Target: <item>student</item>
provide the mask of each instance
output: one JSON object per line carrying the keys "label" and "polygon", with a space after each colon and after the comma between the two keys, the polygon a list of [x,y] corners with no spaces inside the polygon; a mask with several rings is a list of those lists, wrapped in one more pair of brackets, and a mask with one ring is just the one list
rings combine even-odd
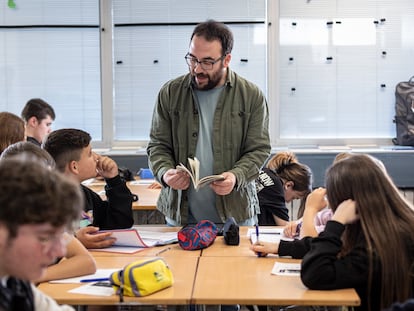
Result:
{"label": "student", "polygon": [[41,163],[32,160],[28,158],[23,160],[14,158],[0,160],[0,303],[0,310],[32,310],[36,311],[67,310],[75,310],[68,306],[59,306],[55,301],[38,290],[31,282],[41,278],[47,266],[54,262],[57,258],[65,255],[67,241],[65,232],[71,229],[73,222],[79,219],[82,202],[82,197],[78,186],[57,172],[51,170]]}
{"label": "student", "polygon": [[98,248],[107,247],[111,245],[115,242],[115,238],[110,238],[111,233],[97,233],[97,230],[130,228],[133,224],[132,208],[133,196],[123,180],[119,176],[117,163],[108,157],[98,155],[92,151],[91,143],[91,137],[88,133],[78,129],[60,129],[50,133],[44,143],[43,148],[50,153],[56,162],[57,169],[78,182],[79,184],[83,181],[97,176],[97,173],[101,176],[105,178],[106,184],[105,188],[107,200],[102,200],[99,195],[92,190],[85,186],[81,185],[85,199],[84,212],[89,213],[91,210],[93,216],[91,226],[80,228],[76,233],[76,237],[88,248]]}
{"label": "student", "polygon": [[302,249],[302,259],[301,278],[305,286],[311,289],[320,290],[347,288],[355,288],[361,300],[360,310],[378,310],[388,307],[395,301],[403,301],[413,296],[414,281],[413,274],[414,250],[414,237],[412,230],[414,219],[414,207],[406,201],[383,168],[370,156],[362,154],[355,154],[334,164],[328,170],[326,176],[326,189],[318,188],[308,196],[306,205],[324,205],[326,196],[334,214],[322,233],[316,238],[309,237],[289,243],[281,241],[279,245],[252,246],[254,252],[277,253],[281,256],[287,255],[286,250],[290,246],[290,251]]}
{"label": "student", "polygon": [[39,98],[33,98],[28,101],[24,107],[22,111],[21,115],[23,119],[26,123],[26,131],[27,141],[28,141],[37,145],[40,146],[46,135],[51,132],[51,126],[55,118],[55,113],[53,108],[48,103],[43,100]]}
{"label": "student", "polygon": [[[283,232],[286,237],[293,238],[302,238],[306,236],[315,237],[321,232],[323,231],[328,220],[332,219],[333,212],[331,208],[326,205],[317,206],[309,205],[308,204],[308,208],[304,208],[302,213],[302,217],[295,221],[289,222],[285,227]],[[352,155],[352,153],[348,152],[341,152],[336,155],[334,159],[333,164]]]}
{"label": "student", "polygon": [[[67,245],[67,251],[64,258],[59,258],[56,263],[49,266],[41,278],[35,281],[38,283],[53,280],[92,274],[96,272],[96,264],[93,257],[77,238],[72,238]],[[0,156],[0,160],[2,160],[13,157],[18,157],[27,156],[43,163],[51,169],[55,169],[55,163],[52,157],[43,149],[32,143],[24,141],[26,142],[18,142],[7,147]]]}
{"label": "student", "polygon": [[12,144],[16,142],[23,141],[25,140],[25,126],[24,122],[21,118],[14,114],[9,112],[0,112],[0,155],[5,148]]}
{"label": "student", "polygon": [[[185,57],[190,72],[166,83],[159,92],[153,115],[149,143],[147,149],[149,165],[157,180],[163,184],[157,206],[158,210],[163,213],[169,225],[178,226],[207,219],[217,223],[224,223],[231,215],[241,225],[252,225],[256,223],[259,206],[254,181],[270,152],[270,145],[268,129],[268,109],[265,97],[258,87],[238,75],[230,69],[231,54],[233,46],[233,34],[225,24],[211,20],[196,25],[191,37],[188,52]],[[194,156],[200,160],[200,177],[215,174],[224,175],[224,180],[215,182],[197,191],[190,184],[189,174],[177,170],[176,166],[181,163],[185,164]]]}
{"label": "student", "polygon": [[268,162],[265,168],[260,172],[256,182],[256,190],[258,194],[260,209],[258,220],[259,225],[274,225],[283,226],[287,224],[289,220],[288,210],[285,204],[297,199],[305,199],[307,195],[312,189],[312,173],[309,167],[299,162],[295,154],[287,151],[275,154]]}

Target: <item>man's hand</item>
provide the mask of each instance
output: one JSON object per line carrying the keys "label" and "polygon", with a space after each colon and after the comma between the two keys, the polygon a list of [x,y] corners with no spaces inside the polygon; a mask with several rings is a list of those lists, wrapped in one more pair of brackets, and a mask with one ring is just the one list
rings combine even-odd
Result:
{"label": "man's hand", "polygon": [[118,175],[119,174],[118,167],[115,161],[108,157],[104,156],[96,155],[96,159],[97,163],[96,165],[97,173],[103,177],[106,178],[112,178]]}
{"label": "man's hand", "polygon": [[78,229],[76,233],[76,236],[81,243],[87,248],[104,248],[113,245],[116,239],[111,237],[112,233],[111,232],[97,233],[100,229],[98,227],[89,226]]}
{"label": "man's hand", "polygon": [[176,169],[169,169],[163,176],[163,180],[167,185],[173,189],[178,190],[184,190],[188,188],[190,184],[190,177],[186,172],[180,171]]}
{"label": "man's hand", "polygon": [[230,193],[234,189],[236,182],[236,178],[234,174],[230,172],[223,172],[225,173],[220,174],[224,176],[224,180],[218,181],[216,181],[210,184],[210,186],[217,195],[226,195]]}

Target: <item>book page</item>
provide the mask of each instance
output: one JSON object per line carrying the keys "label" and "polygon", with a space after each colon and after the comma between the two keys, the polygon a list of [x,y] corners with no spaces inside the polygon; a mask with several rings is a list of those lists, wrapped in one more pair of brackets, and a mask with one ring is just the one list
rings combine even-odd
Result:
{"label": "book page", "polygon": [[197,190],[202,187],[212,182],[217,181],[224,180],[224,176],[222,175],[214,175],[206,176],[200,179],[199,178],[199,170],[200,164],[199,160],[195,157],[194,159],[188,158],[188,162],[190,167],[190,170],[185,166],[181,163],[175,168],[178,170],[184,171],[190,175],[195,190]]}
{"label": "book page", "polygon": [[180,165],[177,165],[176,169],[182,171],[186,172],[190,177],[192,181],[193,185],[196,185],[196,182],[193,175],[190,171],[190,170],[186,169],[188,168],[183,165],[185,164],[180,163]]}
{"label": "book page", "polygon": [[225,180],[223,175],[209,175],[211,176],[207,176],[200,179],[198,183],[197,187],[200,188],[206,185],[215,181]]}

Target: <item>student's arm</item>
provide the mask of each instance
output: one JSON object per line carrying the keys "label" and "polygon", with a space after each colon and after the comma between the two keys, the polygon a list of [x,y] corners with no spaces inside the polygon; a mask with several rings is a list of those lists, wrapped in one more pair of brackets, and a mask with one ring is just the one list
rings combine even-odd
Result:
{"label": "student's arm", "polygon": [[280,243],[268,243],[264,242],[259,244],[252,244],[250,247],[251,250],[258,254],[259,252],[262,256],[266,256],[268,254],[277,254],[284,257],[287,256],[291,257],[295,259],[301,259],[309,251],[310,247],[310,242],[312,238],[308,237],[300,240],[289,241],[281,240]]}
{"label": "student's arm", "polygon": [[366,245],[361,237],[359,243],[353,247],[351,251],[339,259],[338,256],[342,248],[342,242],[341,237],[345,229],[345,225],[337,221],[330,220],[327,224],[324,231],[320,233],[318,237],[311,238],[310,249],[304,257],[302,261],[301,276],[302,282],[310,289],[321,290],[325,290],[347,288],[366,287],[368,278],[368,262],[366,250]]}
{"label": "student's arm", "polygon": [[82,245],[78,239],[72,238],[67,247],[67,253],[65,257],[59,262],[48,267],[45,273],[41,279],[36,282],[42,282],[59,279],[74,277],[90,274],[96,273],[96,264],[94,259],[87,249]]}
{"label": "student's arm", "polygon": [[315,237],[318,235],[315,225],[315,218],[319,211],[327,207],[327,202],[325,198],[326,193],[326,189],[322,188],[319,188],[314,190],[311,194],[309,194],[306,200],[305,208],[303,216],[302,225],[300,231],[300,237],[302,238],[306,236]]}
{"label": "student's arm", "polygon": [[93,226],[98,227],[102,230],[130,228],[133,224],[132,206],[133,196],[131,192],[124,181],[118,175],[113,178],[105,180],[107,184],[105,187],[107,200],[102,200],[100,196],[95,192],[87,187],[81,185],[84,192],[85,202],[85,210],[93,210]]}

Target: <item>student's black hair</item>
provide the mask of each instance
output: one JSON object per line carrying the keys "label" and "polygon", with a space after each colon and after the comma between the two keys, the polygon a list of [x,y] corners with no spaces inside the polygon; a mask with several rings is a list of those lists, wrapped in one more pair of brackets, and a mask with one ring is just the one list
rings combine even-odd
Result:
{"label": "student's black hair", "polygon": [[36,117],[39,121],[44,119],[49,115],[53,121],[54,119],[55,121],[55,113],[53,107],[47,103],[47,102],[42,99],[38,98],[32,98],[27,102],[22,111],[21,115],[23,119],[27,122],[32,116]]}
{"label": "student's black hair", "polygon": [[91,138],[90,134],[82,130],[78,129],[73,129],[61,129],[53,131],[49,134],[42,146],[55,160],[57,169],[62,172],[65,170],[66,165],[72,161],[76,161],[80,159],[81,154],[82,150],[90,144]]}

